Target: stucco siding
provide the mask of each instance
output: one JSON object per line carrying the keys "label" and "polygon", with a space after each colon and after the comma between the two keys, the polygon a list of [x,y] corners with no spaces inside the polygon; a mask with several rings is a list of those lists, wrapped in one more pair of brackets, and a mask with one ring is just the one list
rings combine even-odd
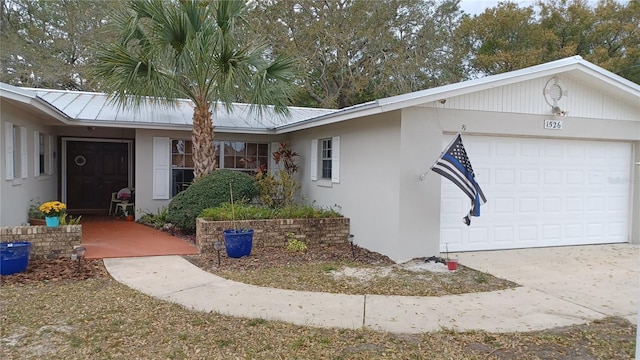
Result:
{"label": "stucco siding", "polygon": [[395,259],[402,262],[417,257],[427,257],[439,254],[440,226],[440,176],[428,170],[441,153],[443,140],[442,127],[438,120],[439,118],[435,110],[414,107],[402,110],[401,135],[401,148],[398,197],[399,201],[399,229],[396,246],[393,253]]}
{"label": "stucco siding", "polygon": [[[401,161],[400,142],[400,111],[381,115],[366,117],[343,123],[292,133],[292,143],[295,151],[302,155],[298,161],[301,166],[300,176],[303,197],[319,206],[334,207],[351,220],[351,233],[355,235],[354,242],[365,248],[391,256],[396,252],[399,233],[399,205],[398,192]],[[329,138],[334,136],[340,136],[340,182],[331,184],[320,180],[310,181],[311,139]]]}
{"label": "stucco siding", "polygon": [[638,141],[640,137],[640,119],[635,121],[580,118],[571,116],[561,118],[563,125],[563,130],[552,130],[544,129],[543,124],[545,119],[553,119],[549,116],[540,115],[501,113],[479,112],[462,110],[440,109],[436,112],[444,132],[456,133],[461,129],[461,125],[466,125],[467,133],[479,134],[513,136],[541,137],[548,138],[570,138],[633,141]]}
{"label": "stucco siding", "polygon": [[[51,200],[59,200],[57,196],[58,170],[57,138],[54,133],[54,128],[42,125],[44,121],[8,102],[2,101],[2,115],[0,119],[0,148],[2,149],[0,161],[0,226],[15,226],[26,224],[28,220],[28,209],[31,202],[39,203]],[[21,163],[21,167],[26,165],[27,177],[23,179],[20,173],[14,175],[14,180],[6,180],[5,135],[5,122],[9,122],[16,126],[26,128],[27,151],[26,164]],[[50,161],[50,174],[42,174],[35,177],[35,157],[34,130],[50,138],[51,144],[50,150],[46,152],[45,156],[49,156]]]}

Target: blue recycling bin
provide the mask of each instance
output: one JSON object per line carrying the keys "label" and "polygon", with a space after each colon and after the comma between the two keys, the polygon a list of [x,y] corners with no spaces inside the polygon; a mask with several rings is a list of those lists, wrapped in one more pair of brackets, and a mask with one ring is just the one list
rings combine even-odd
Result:
{"label": "blue recycling bin", "polygon": [[29,260],[31,246],[31,242],[4,242],[0,244],[0,275],[9,275],[25,271],[27,268]]}

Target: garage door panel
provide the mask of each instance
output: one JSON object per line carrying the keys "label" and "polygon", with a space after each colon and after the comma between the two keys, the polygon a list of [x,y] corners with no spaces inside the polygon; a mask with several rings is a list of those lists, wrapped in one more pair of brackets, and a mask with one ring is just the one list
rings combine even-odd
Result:
{"label": "garage door panel", "polygon": [[551,213],[555,212],[558,213],[562,212],[564,207],[563,206],[562,198],[558,196],[556,197],[544,197],[543,200],[543,211],[546,213]]}
{"label": "garage door panel", "polygon": [[[514,185],[515,183],[515,173],[514,169],[496,169],[495,172],[495,184],[510,185]],[[475,180],[479,182],[480,179]]]}
{"label": "garage door panel", "polygon": [[566,173],[566,181],[567,185],[584,185],[585,181],[585,172],[581,170],[567,170]]}
{"label": "garage door panel", "polygon": [[448,242],[450,251],[465,251],[566,245],[624,242],[628,241],[631,144],[614,142],[557,140],[549,139],[521,139],[466,136],[463,140],[478,181],[488,199],[488,203],[481,207],[481,217],[472,219],[471,227],[467,227],[461,220],[469,211],[471,203],[458,188],[446,179],[442,179],[441,248]]}
{"label": "garage door panel", "polygon": [[515,231],[516,230],[512,227],[514,226],[498,226],[494,227],[494,240],[497,242],[505,243],[512,242],[514,241]]}

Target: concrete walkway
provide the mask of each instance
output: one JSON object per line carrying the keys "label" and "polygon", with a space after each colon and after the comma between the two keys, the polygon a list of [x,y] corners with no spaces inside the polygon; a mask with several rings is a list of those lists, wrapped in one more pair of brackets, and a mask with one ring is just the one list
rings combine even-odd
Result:
{"label": "concrete walkway", "polygon": [[336,327],[353,329],[365,327],[376,330],[406,333],[416,333],[440,330],[444,328],[459,330],[483,330],[494,332],[527,331],[579,324],[613,315],[623,316],[636,324],[640,291],[640,245],[622,244],[466,253],[457,254],[461,264],[519,283],[522,287],[501,291],[438,297],[421,297],[335,294],[295,291],[266,288],[229,281],[202,270],[178,256],[103,259],[107,270],[118,281],[132,288],[162,300],[178,303],[190,309],[207,312],[212,311],[234,316],[278,320],[305,326]]}

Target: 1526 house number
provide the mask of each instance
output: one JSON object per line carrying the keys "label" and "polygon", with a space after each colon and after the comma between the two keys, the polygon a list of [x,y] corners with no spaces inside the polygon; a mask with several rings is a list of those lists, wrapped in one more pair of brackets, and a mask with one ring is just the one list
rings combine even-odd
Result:
{"label": "1526 house number", "polygon": [[544,127],[545,129],[560,130],[563,128],[562,120],[545,120],[544,123]]}

